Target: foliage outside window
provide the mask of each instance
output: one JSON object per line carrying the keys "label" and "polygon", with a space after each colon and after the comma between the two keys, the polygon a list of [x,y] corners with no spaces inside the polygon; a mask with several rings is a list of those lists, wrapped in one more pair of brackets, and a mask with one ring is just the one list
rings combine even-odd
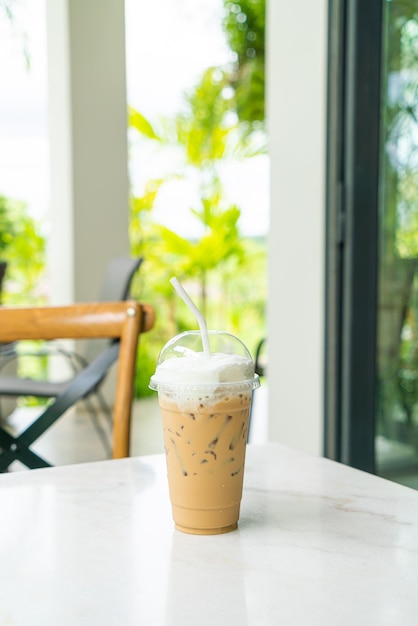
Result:
{"label": "foliage outside window", "polygon": [[0,260],[8,262],[5,281],[3,288],[2,303],[6,305],[14,305],[33,304],[45,302],[45,296],[42,292],[42,279],[45,268],[45,240],[36,221],[29,215],[25,204],[19,201],[10,199],[0,195]]}
{"label": "foliage outside window", "polygon": [[384,61],[383,85],[385,100],[383,111],[382,136],[384,148],[382,162],[383,183],[381,191],[381,258],[379,292],[378,367],[379,385],[377,430],[380,435],[402,441],[406,441],[416,419],[418,403],[418,280],[416,271],[418,267],[418,122],[417,113],[418,73],[418,10],[415,2],[410,0],[385,3],[386,47]]}
{"label": "foliage outside window", "polygon": [[[139,134],[143,147],[157,157],[170,150],[173,157],[173,168],[145,182],[140,196],[133,197],[130,232],[132,251],[145,257],[144,269],[138,277],[137,296],[154,304],[157,312],[157,325],[153,333],[143,339],[141,346],[141,367],[138,372],[137,393],[145,396],[159,350],[171,336],[196,324],[190,313],[178,300],[168,280],[174,274],[184,284],[206,317],[210,328],[226,329],[239,335],[252,350],[265,334],[266,266],[265,238],[242,237],[240,230],[240,208],[226,197],[223,181],[223,169],[228,162],[250,159],[267,152],[264,125],[264,42],[265,0],[246,0],[242,2],[225,2],[224,30],[235,59],[225,67],[208,67],[192,90],[185,94],[183,109],[170,119],[148,120],[137,110],[129,108],[130,130]],[[183,183],[196,190],[194,203],[190,208],[190,219],[199,221],[201,236],[193,241],[155,221],[153,209],[162,196],[175,197],[177,186]]]}

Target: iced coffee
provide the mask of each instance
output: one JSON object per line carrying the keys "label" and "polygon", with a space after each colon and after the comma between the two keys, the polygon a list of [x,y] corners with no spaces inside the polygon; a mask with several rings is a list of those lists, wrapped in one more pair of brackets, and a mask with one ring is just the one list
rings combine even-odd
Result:
{"label": "iced coffee", "polygon": [[174,521],[178,530],[198,534],[216,534],[230,531],[237,527],[242,493],[246,445],[253,390],[259,385],[258,378],[254,373],[254,365],[246,346],[233,335],[223,332],[209,331],[210,357],[202,351],[200,331],[191,331],[177,336],[167,344],[161,352],[155,375],[151,379],[150,387],[158,391],[159,403],[162,417],[169,486]]}

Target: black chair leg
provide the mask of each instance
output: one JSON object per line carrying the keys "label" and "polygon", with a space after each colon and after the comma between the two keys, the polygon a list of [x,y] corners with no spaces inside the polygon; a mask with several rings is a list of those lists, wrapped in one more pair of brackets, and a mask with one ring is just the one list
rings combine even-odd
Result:
{"label": "black chair leg", "polygon": [[30,469],[33,469],[52,466],[47,461],[31,450],[20,440],[20,437],[15,437],[6,432],[4,429],[0,428],[0,472],[5,472],[11,464],[16,460],[20,462]]}

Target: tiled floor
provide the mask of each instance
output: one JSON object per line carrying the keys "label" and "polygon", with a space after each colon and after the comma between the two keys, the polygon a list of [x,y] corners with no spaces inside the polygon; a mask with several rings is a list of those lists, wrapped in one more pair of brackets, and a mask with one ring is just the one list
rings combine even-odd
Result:
{"label": "tiled floor", "polygon": [[[50,463],[54,465],[62,465],[107,459],[109,455],[106,450],[90,415],[80,408],[76,411],[72,410],[60,419],[34,444],[33,449]],[[160,453],[164,451],[161,424],[157,399],[153,397],[135,401],[133,411],[131,449],[131,456],[139,456]],[[267,440],[267,388],[263,387],[256,391],[254,395],[251,435],[250,441],[257,443]],[[31,423],[37,410],[32,408],[19,408],[7,419],[15,432],[20,432]],[[99,425],[107,434],[106,440],[109,441],[109,425],[102,415],[99,421]],[[14,463],[8,470],[17,471],[27,469],[18,463]]]}

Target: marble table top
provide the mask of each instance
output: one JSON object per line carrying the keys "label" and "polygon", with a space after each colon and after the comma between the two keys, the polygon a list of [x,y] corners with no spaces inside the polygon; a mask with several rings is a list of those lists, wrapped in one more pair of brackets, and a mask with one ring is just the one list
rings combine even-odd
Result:
{"label": "marble table top", "polygon": [[276,626],[335,626],[414,625],[418,624],[418,492],[325,459],[312,457],[274,443],[248,446],[243,502],[238,530],[224,535],[198,536],[183,534],[173,528],[165,471],[165,458],[160,455],[36,470],[0,475],[0,626],[95,626],[160,626]]}

